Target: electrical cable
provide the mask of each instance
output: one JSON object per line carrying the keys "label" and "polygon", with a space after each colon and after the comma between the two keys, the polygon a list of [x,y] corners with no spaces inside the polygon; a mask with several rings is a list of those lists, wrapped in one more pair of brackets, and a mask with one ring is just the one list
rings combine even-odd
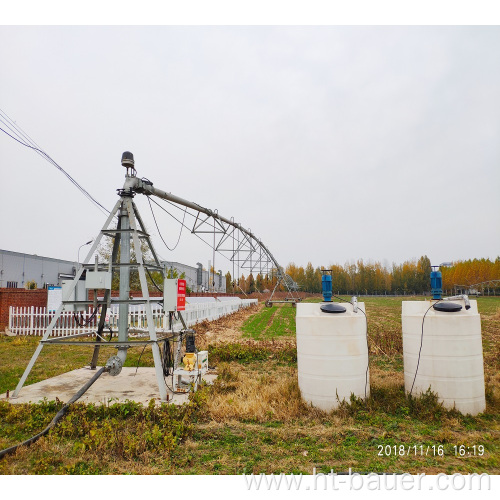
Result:
{"label": "electrical cable", "polygon": [[[360,308],[358,306],[358,310],[362,312],[365,317],[366,325],[366,332],[367,354],[367,366],[365,374],[365,401],[367,397],[368,376],[369,366],[369,360],[370,356],[369,355],[368,334],[368,325],[367,316],[365,312]],[[331,295],[341,301],[351,304],[353,303],[333,294]]]}
{"label": "electrical cable", "polygon": [[367,366],[365,374],[365,401],[367,398],[367,394],[368,378],[369,364],[369,360],[370,356],[369,355],[368,334],[368,325],[367,316],[365,312],[360,308],[358,309],[364,314],[366,323],[366,334],[367,354]]}
{"label": "electrical cable", "polygon": [[170,344],[169,339],[163,339],[163,346],[162,367],[164,376],[167,377],[172,374],[173,376],[173,370],[174,364],[173,355]]}
{"label": "electrical cable", "polygon": [[[2,110],[0,108],[0,115],[10,123],[15,129],[19,134],[16,133],[16,135],[24,140],[28,143],[33,145],[41,149],[39,145],[14,121]],[[10,126],[9,127],[10,130],[13,130]]]}
{"label": "electrical cable", "polygon": [[32,149],[41,154],[41,156],[63,173],[88,199],[94,203],[102,210],[109,215],[110,212],[94,198],[68,173],[53,160],[50,156],[40,149],[27,144],[17,139],[0,127],[0,131],[4,132],[4,133],[24,146]]}
{"label": "electrical cable", "polygon": [[153,284],[157,289],[157,290],[163,294],[163,290],[160,288],[159,287],[153,278],[148,268],[145,265],[145,268]]}
{"label": "electrical cable", "polygon": [[196,357],[197,361],[198,369],[197,367],[198,373],[197,378],[198,380],[197,385],[200,385],[202,381],[201,369],[200,368],[198,364],[198,354],[199,352],[197,348],[195,348]]}
{"label": "electrical cable", "polygon": [[[99,308],[99,305],[89,317],[87,321],[84,321],[82,315],[82,311],[80,311],[80,320],[78,317],[76,313],[74,312],[73,314],[75,321],[80,328],[85,327],[87,327],[95,318],[98,312]],[[102,333],[102,331],[97,333]]]}
{"label": "electrical cable", "polygon": [[71,404],[77,401],[94,383],[104,372],[108,371],[108,367],[102,367],[67,403],[63,406],[44,430],[32,437],[14,446],[0,451],[0,460],[7,455],[15,452],[22,446],[29,446],[48,433],[51,429],[55,427],[59,421],[66,413]]}
{"label": "electrical cable", "polygon": [[[172,345],[170,348],[170,343],[168,343],[168,349],[169,353],[167,355],[165,349],[166,345],[164,344],[163,355],[161,349],[160,351],[162,358],[162,365],[165,384],[166,386],[172,394],[182,395],[186,393],[181,391],[176,391],[173,389],[174,383],[174,356],[173,352],[174,348],[174,344],[177,342],[182,342],[183,336],[182,331],[177,341],[172,338]],[[167,382],[167,378],[170,374],[172,378],[172,387],[169,386]],[[171,372],[168,367],[168,363],[171,363]]]}
{"label": "electrical cable", "polygon": [[91,201],[97,205],[99,209],[103,210],[108,214],[111,212],[101,204],[87,191],[67,172],[44,151],[26,134],[9,118],[7,114],[0,109],[1,116],[0,117],[0,122],[10,129],[9,130],[17,136],[17,138],[12,135],[4,129],[0,127],[0,131],[4,132],[8,136],[20,144],[35,151],[41,156],[64,174],[73,184],[76,187]]}
{"label": "electrical cable", "polygon": [[153,218],[160,237],[167,248],[168,250],[173,251],[178,245],[179,244],[182,233],[184,226],[184,222],[187,211],[187,206],[184,211],[184,216],[183,220],[181,224],[181,228],[177,242],[173,248],[170,248],[162,236],[156,220],[149,196],[147,196],[147,197]]}
{"label": "electrical cable", "polygon": [[443,299],[439,299],[427,309],[424,315],[422,320],[421,331],[421,339],[416,369],[415,374],[412,385],[410,390],[409,395],[411,395],[416,379],[418,371],[423,343],[424,323],[426,315],[433,306],[439,302]]}
{"label": "electrical cable", "polygon": [[[145,344],[142,350],[140,355],[136,366],[136,370],[134,374],[134,377],[137,374],[140,363],[140,361],[144,352],[146,348],[149,344]],[[175,336],[172,336],[172,340],[174,337]]]}
{"label": "electrical cable", "polygon": [[137,375],[138,370],[140,363],[140,361],[145,350],[148,344],[145,344],[142,350],[137,363],[136,370],[134,374],[134,376]]}

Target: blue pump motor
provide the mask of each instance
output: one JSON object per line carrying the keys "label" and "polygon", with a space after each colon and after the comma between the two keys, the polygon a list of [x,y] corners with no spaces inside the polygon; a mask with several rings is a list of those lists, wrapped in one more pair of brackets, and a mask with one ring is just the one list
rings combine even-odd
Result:
{"label": "blue pump motor", "polygon": [[332,270],[327,270],[323,269],[321,270],[322,274],[322,289],[323,297],[325,302],[331,302],[332,300]]}
{"label": "blue pump motor", "polygon": [[[431,292],[434,300],[440,300],[442,297],[442,274],[439,270],[435,271],[434,270],[430,272],[431,286]],[[439,268],[439,266],[432,266],[432,268]]]}

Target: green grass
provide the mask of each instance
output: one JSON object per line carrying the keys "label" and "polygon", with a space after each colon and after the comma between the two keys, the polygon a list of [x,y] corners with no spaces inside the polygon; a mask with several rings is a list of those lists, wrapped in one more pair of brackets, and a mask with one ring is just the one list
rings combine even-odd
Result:
{"label": "green grass", "polygon": [[259,312],[254,315],[244,322],[242,329],[244,336],[258,340],[265,339],[269,339],[281,337],[295,337],[295,319],[296,309],[290,304],[281,304],[279,305],[274,305],[270,308],[265,307]]}
{"label": "green grass", "polygon": [[286,364],[296,364],[297,358],[297,353],[295,345],[291,343],[287,344],[279,343],[274,344],[268,341],[262,341],[257,343],[227,343],[212,345],[208,346],[210,362],[217,364],[220,362],[231,362],[233,361],[244,364],[259,361],[266,361],[271,360]]}
{"label": "green grass", "polygon": [[[26,385],[31,384],[89,365],[93,354],[93,346],[62,346],[46,345],[42,350],[38,359],[27,380]],[[0,394],[14,390],[40,341],[40,337],[18,337],[0,336]],[[140,366],[152,366],[152,359],[151,349],[146,349],[141,357],[142,346],[129,349],[125,366],[136,366],[140,359]],[[101,347],[98,362],[101,367],[115,351],[111,348]]]}

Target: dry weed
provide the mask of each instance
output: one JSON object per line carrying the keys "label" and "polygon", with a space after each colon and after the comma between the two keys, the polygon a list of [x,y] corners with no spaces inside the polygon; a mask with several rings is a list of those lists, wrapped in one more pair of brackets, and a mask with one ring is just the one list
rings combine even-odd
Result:
{"label": "dry weed", "polygon": [[297,371],[295,367],[270,365],[271,370],[259,372],[235,363],[223,365],[219,370],[219,376],[214,386],[213,396],[207,399],[207,407],[210,417],[218,422],[227,421],[231,419],[250,420],[261,422],[275,419],[285,421],[297,418],[307,412],[307,407],[301,399],[297,378]]}
{"label": "dry weed", "polygon": [[384,370],[372,363],[370,367],[370,385],[375,386],[386,388],[392,388],[394,389],[403,385],[404,385],[404,376],[403,372],[391,371]]}

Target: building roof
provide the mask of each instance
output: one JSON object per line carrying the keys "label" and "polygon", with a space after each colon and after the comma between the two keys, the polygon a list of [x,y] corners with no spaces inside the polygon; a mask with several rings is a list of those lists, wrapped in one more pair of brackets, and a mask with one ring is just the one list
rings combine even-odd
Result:
{"label": "building roof", "polygon": [[54,262],[68,264],[75,265],[78,263],[75,261],[71,261],[60,259],[58,259],[50,257],[40,256],[36,254],[29,254],[0,249],[0,254],[5,254],[18,257],[26,257],[44,260]]}

